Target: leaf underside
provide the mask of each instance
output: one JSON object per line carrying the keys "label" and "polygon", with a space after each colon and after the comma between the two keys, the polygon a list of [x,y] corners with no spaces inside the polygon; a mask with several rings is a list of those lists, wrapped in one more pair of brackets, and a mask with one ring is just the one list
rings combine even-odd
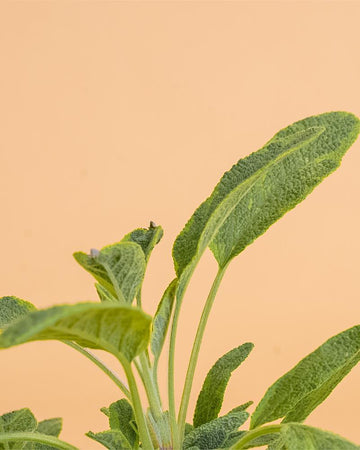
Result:
{"label": "leaf underside", "polygon": [[41,340],[68,340],[73,341],[84,347],[106,350],[119,358],[124,358],[128,361],[132,361],[135,356],[145,349],[149,341],[151,318],[140,310],[131,306],[108,303],[79,303],[81,304],[56,306],[48,309],[33,312],[8,327],[0,336],[0,348],[6,348],[30,341]]}

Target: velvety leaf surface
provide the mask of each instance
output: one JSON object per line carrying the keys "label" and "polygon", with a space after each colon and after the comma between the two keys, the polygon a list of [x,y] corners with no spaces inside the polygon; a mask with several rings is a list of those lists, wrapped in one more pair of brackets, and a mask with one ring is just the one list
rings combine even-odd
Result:
{"label": "velvety leaf surface", "polygon": [[0,348],[5,348],[31,341],[56,339],[73,341],[84,347],[103,349],[119,357],[123,357],[130,362],[135,356],[145,349],[149,341],[150,334],[151,318],[140,310],[131,306],[108,303],[81,303],[74,305],[62,305],[39,311],[32,312],[6,329],[0,336]]}
{"label": "velvety leaf surface", "polygon": [[230,351],[220,358],[209,371],[206,377],[199,395],[195,409],[193,423],[195,428],[196,428],[218,417],[222,404],[226,388],[232,373],[247,357],[253,348],[253,344],[249,343],[246,343]]}
{"label": "velvety leaf surface", "polygon": [[125,235],[121,241],[125,242],[129,241],[134,242],[141,246],[145,256],[145,260],[148,261],[152,251],[154,248],[160,241],[163,235],[163,230],[161,226],[157,226],[151,222],[149,228],[139,228]]}
{"label": "velvety leaf surface", "polygon": [[202,450],[215,449],[219,448],[225,441],[229,435],[231,433],[235,431],[246,421],[249,416],[248,412],[243,411],[239,412],[231,413],[215,419],[196,428],[185,436],[183,446],[184,450],[196,445]]}
{"label": "velvety leaf surface", "polygon": [[110,450],[118,450],[122,449],[127,450],[133,448],[129,444],[126,439],[123,435],[120,430],[110,430],[102,432],[96,433],[90,432],[86,433],[87,436],[103,445],[106,448]]}
{"label": "velvety leaf surface", "polygon": [[0,331],[4,329],[17,320],[21,317],[26,316],[30,312],[36,310],[35,306],[28,302],[13,296],[7,296],[0,298]]}
{"label": "velvety leaf surface", "polygon": [[360,129],[360,122],[354,115],[344,112],[331,112],[304,119],[280,131],[260,150],[241,160],[225,173],[211,195],[195,212],[174,243],[173,254],[176,272],[180,280],[180,292],[187,282],[199,259],[208,245],[211,249],[220,266],[223,266],[259,236],[265,232],[267,228],[306,197],[321,181],[338,167],[344,154],[356,139]]}
{"label": "velvety leaf surface", "polygon": [[359,450],[359,446],[354,444],[342,437],[332,433],[315,428],[295,423],[290,423],[283,426],[280,433],[284,446],[284,450],[333,450]]}
{"label": "velvety leaf surface", "polygon": [[[39,422],[37,427],[36,432],[41,433],[47,435],[58,437],[61,431],[62,427],[62,418],[52,418],[54,419],[49,419]],[[57,448],[52,446],[33,442],[29,442],[24,446],[24,450],[57,450]]]}
{"label": "velvety leaf surface", "polygon": [[122,399],[118,401],[111,404],[109,408],[109,425],[112,430],[120,430],[128,442],[131,448],[133,447],[137,439],[137,434],[131,424],[135,419],[135,417],[133,409],[129,402],[125,399]]}
{"label": "velvety leaf surface", "polygon": [[53,418],[51,419],[47,419],[42,421],[38,423],[37,429],[36,431],[44,434],[53,436],[58,437],[62,429],[62,418]]}
{"label": "velvety leaf surface", "polygon": [[169,285],[165,291],[161,300],[158,307],[153,320],[153,325],[150,344],[151,344],[151,349],[157,361],[161,353],[163,347],[167,332],[171,315],[174,302],[177,284],[177,279],[174,279]]}
{"label": "velvety leaf surface", "polygon": [[252,415],[250,429],[283,417],[285,422],[295,421],[300,422],[304,420],[319,404],[323,402],[336,386],[360,360],[360,326],[355,326],[331,338],[301,361],[291,370],[278,380],[270,387]]}
{"label": "velvety leaf surface", "polygon": [[[0,416],[0,435],[4,433],[25,432],[32,432],[36,430],[37,426],[37,422],[34,416],[31,411],[27,407],[19,410],[13,411]],[[0,442],[0,450],[12,450],[23,449],[26,443],[24,442],[10,442],[5,444]]]}
{"label": "velvety leaf surface", "polygon": [[74,253],[74,257],[79,264],[86,270],[94,276],[94,277],[109,293],[120,301],[130,303],[132,302],[141,284],[145,273],[145,257],[143,252],[141,246],[133,242],[119,242],[119,243],[107,246],[102,249],[98,252],[94,251],[89,255],[82,252],[78,252]]}

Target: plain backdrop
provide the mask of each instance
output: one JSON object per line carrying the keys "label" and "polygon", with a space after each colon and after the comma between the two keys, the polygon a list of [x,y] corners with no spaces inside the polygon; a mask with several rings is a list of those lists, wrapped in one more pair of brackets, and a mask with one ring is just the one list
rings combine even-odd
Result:
{"label": "plain backdrop", "polygon": [[[307,116],[333,110],[345,110],[360,115],[359,2],[184,1],[176,2],[5,1],[0,4],[0,146],[1,244],[0,277],[1,295],[14,295],[31,301],[39,307],[97,299],[92,279],[74,261],[71,253],[116,242],[126,233],[153,220],[165,228],[165,236],[153,254],[144,285],[143,299],[147,312],[153,313],[164,289],[174,275],[171,256],[172,243],[196,207],[208,196],[222,174],[238,159],[261,147],[279,129]],[[255,351],[232,376],[223,406],[224,412],[248,400],[258,402],[270,384],[329,337],[360,322],[359,282],[360,226],[360,144],[359,140],[344,158],[341,168],[245,251],[229,266],[209,321],[194,384],[189,419],[205,374],[219,356],[243,342],[255,342]],[[40,418],[64,416],[63,438],[85,450],[101,447],[84,436],[84,432],[106,430],[107,418],[98,410],[121,397],[116,387],[90,362],[65,345],[56,342],[30,343],[0,353],[0,413],[27,406]],[[360,370],[358,366],[305,423],[332,430],[359,443]],[[179,398],[196,324],[217,266],[208,252],[199,266],[184,303],[176,359],[176,385]],[[160,367],[161,389],[166,392],[166,358]],[[116,363],[107,355],[100,355],[116,368]]]}

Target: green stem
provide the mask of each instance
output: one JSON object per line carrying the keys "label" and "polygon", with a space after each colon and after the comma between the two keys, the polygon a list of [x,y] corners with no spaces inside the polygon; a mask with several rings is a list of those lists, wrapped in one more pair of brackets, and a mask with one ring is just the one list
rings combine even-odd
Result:
{"label": "green stem", "polygon": [[227,266],[226,264],[224,267],[220,267],[214,280],[204,307],[202,313],[193,345],[188,367],[179,411],[178,422],[180,442],[181,442],[183,438],[186,420],[186,415],[188,407],[192,385],[197,362],[203,336],[210,312],[220,284],[226,270]]}
{"label": "green stem", "polygon": [[96,364],[120,389],[127,398],[131,401],[131,395],[129,390],[126,386],[118,377],[115,373],[102,362],[92,353],[81,346],[73,342],[69,341],[62,341],[66,344],[78,351],[85,356],[90,360]]}
{"label": "green stem", "polygon": [[270,434],[277,433],[281,431],[281,424],[278,424],[274,425],[269,425],[262,427],[256,428],[250,431],[246,432],[246,434],[235,444],[229,449],[231,450],[239,450],[244,448],[244,446],[256,438],[257,438],[264,435]]}
{"label": "green stem", "polygon": [[160,419],[162,416],[162,411],[161,402],[157,392],[147,359],[145,353],[141,353],[139,357],[141,365],[142,370],[140,375],[142,378],[148,398],[150,407],[153,415],[155,419]]}
{"label": "green stem", "polygon": [[175,392],[175,348],[176,338],[179,316],[184,290],[183,290],[181,295],[176,298],[175,307],[171,330],[169,346],[168,373],[168,390],[169,412],[170,422],[173,440],[173,449],[180,449],[180,441],[177,424],[176,417]]}
{"label": "green stem", "polygon": [[78,448],[59,439],[53,436],[47,435],[41,433],[33,432],[14,432],[12,433],[8,433],[0,434],[0,443],[15,442],[22,442],[27,441],[36,442],[53,447],[64,450],[78,450]]}
{"label": "green stem", "polygon": [[145,419],[143,411],[139,393],[133,371],[130,363],[126,361],[119,359],[124,368],[127,378],[131,394],[132,403],[134,410],[136,422],[138,428],[140,440],[144,449],[149,450],[154,450],[152,442],[147,425]]}

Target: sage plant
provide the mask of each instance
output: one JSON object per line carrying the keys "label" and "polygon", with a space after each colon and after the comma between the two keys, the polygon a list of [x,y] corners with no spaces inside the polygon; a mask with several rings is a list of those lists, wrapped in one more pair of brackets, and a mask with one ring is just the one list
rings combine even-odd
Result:
{"label": "sage plant", "polygon": [[[252,351],[253,343],[242,343],[217,360],[206,376],[193,413],[192,423],[187,422],[189,401],[205,327],[220,283],[230,262],[275,222],[309,195],[320,182],[338,168],[344,155],[355,140],[360,130],[360,120],[348,112],[330,112],[301,120],[281,130],[259,150],[240,160],[224,175],[210,196],[199,206],[176,239],[173,248],[175,275],[162,296],[154,317],[148,315],[141,294],[144,275],[151,254],[163,235],[163,229],[151,222],[149,228],[139,228],[127,234],[118,242],[101,249],[74,253],[75,260],[94,277],[96,290],[100,301],[56,306],[38,311],[33,304],[13,296],[0,298],[0,348],[4,349],[31,341],[58,339],[95,363],[119,389],[119,399],[101,410],[109,418],[109,430],[97,432],[87,432],[87,436],[109,449],[173,449],[177,450],[242,449],[265,446],[272,450],[352,450],[360,447],[335,434],[302,423],[360,360],[360,324],[333,336],[271,385],[254,409],[251,401],[237,406],[225,414],[220,414],[225,391],[232,372],[240,366]],[[218,270],[207,298],[198,326],[184,382],[180,406],[176,405],[174,391],[175,351],[180,352],[177,340],[178,320],[189,282],[198,262],[207,248],[211,250],[218,265]],[[62,423],[60,418],[37,421],[28,408],[3,414],[0,418],[0,449],[48,450],[53,449],[72,450],[76,447],[58,439]],[[169,327],[168,372],[168,393],[160,392],[158,381],[158,365]],[[120,374],[110,370],[90,349],[99,349],[111,353],[123,368]],[[138,383],[143,383],[147,398],[140,398]]]}

